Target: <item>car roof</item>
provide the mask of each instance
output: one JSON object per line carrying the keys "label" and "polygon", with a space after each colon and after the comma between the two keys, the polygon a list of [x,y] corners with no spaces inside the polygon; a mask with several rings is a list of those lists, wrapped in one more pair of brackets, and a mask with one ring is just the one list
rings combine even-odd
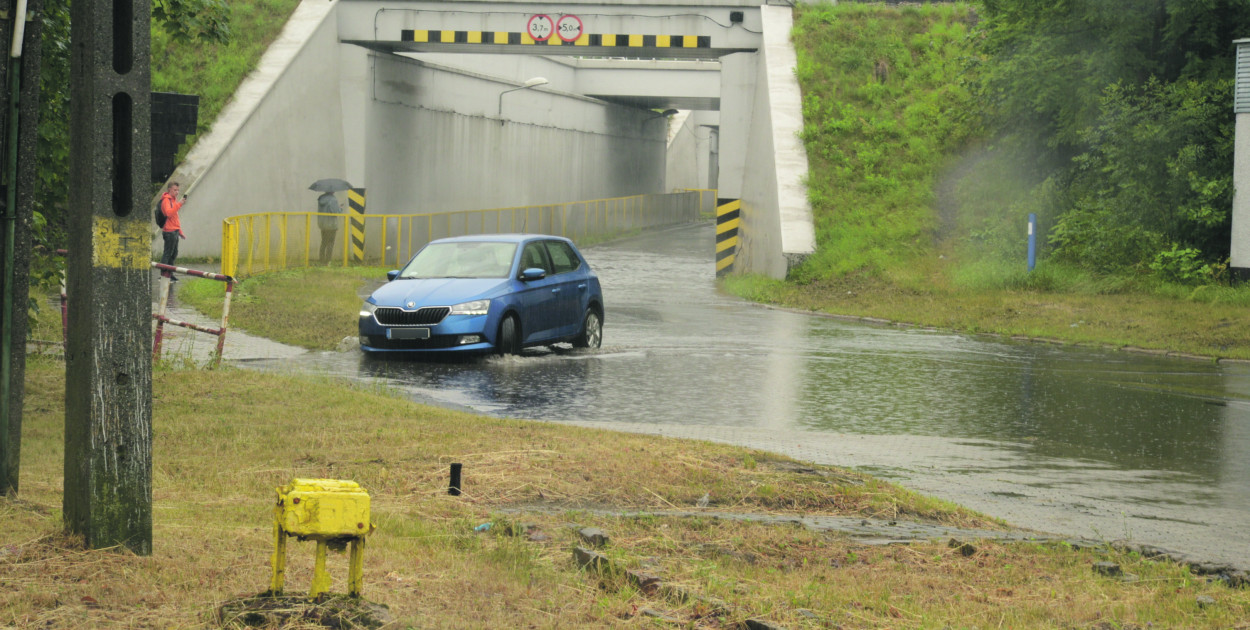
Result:
{"label": "car roof", "polygon": [[552,235],[529,233],[514,233],[510,234],[483,234],[452,237],[437,239],[430,243],[463,242],[496,242],[519,243],[540,239],[551,240],[558,240],[572,243],[571,240],[563,237]]}

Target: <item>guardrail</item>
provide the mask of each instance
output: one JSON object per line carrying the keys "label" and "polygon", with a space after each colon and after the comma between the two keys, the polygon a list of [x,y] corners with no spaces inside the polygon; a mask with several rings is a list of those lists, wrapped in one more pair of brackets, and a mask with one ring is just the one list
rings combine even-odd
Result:
{"label": "guardrail", "polygon": [[[235,279],[229,275],[196,270],[159,263],[153,261],[150,266],[161,270],[159,309],[152,317],[158,322],[154,336],[153,359],[160,360],[165,323],[187,328],[217,336],[217,343],[212,360],[214,366],[220,363],[223,353],[229,313]],[[225,282],[225,295],[222,308],[221,328],[212,328],[188,322],[172,319],[166,315],[171,281],[173,272]]]}
{"label": "guardrail", "polygon": [[[152,314],[152,318],[157,321],[153,346],[153,360],[160,360],[163,335],[163,326],[167,323],[218,336],[217,344],[212,361],[213,366],[219,364],[223,353],[231,300],[235,280],[232,276],[168,265],[152,261],[151,267],[161,270],[161,280],[158,312]],[[170,318],[166,316],[172,272],[226,282],[225,296],[222,308],[221,327],[216,329]],[[67,293],[66,271],[62,271],[60,282],[60,303],[62,330],[62,350],[67,353],[68,343],[68,321],[69,299]],[[57,248],[56,253],[63,256],[68,255],[68,250]]]}
{"label": "guardrail", "polygon": [[701,215],[708,217],[715,216],[717,208],[718,198],[718,189],[679,188],[674,190],[677,192],[684,192],[697,193],[699,196],[699,211]]}
{"label": "guardrail", "polygon": [[[532,206],[438,213],[408,214],[358,214],[365,222],[363,253],[358,257],[352,254],[349,241],[349,215],[308,212],[265,212],[228,217],[223,222],[222,247],[222,273],[236,278],[263,272],[322,264],[342,265],[361,264],[400,266],[429,241],[450,236],[516,232],[534,232],[558,235],[577,240],[606,237],[633,230],[699,220],[704,204],[715,204],[715,191],[692,190],[685,192],[646,195]],[[331,258],[323,263],[313,258],[315,232],[314,217],[331,216],[340,222]]]}

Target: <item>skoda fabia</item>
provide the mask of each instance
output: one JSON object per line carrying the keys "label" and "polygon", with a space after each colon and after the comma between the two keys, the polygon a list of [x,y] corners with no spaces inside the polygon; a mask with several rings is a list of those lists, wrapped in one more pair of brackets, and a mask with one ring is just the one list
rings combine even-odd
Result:
{"label": "skoda fabia", "polygon": [[388,281],[366,300],[359,315],[360,346],[365,352],[428,351],[517,354],[525,347],[568,342],[585,349],[601,346],[604,311],[600,282],[571,240],[554,236],[521,234],[467,236],[435,240],[424,247],[401,269],[387,273]]}

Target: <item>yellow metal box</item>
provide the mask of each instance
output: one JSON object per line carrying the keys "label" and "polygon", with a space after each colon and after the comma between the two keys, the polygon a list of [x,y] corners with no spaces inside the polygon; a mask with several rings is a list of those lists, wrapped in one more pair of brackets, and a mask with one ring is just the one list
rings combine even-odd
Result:
{"label": "yellow metal box", "polygon": [[325,538],[349,536],[358,537],[367,535],[370,530],[370,496],[356,483],[351,481],[327,479],[304,479],[296,478],[288,485],[278,488],[278,501],[276,512],[278,524],[287,534],[299,537],[312,537]]}

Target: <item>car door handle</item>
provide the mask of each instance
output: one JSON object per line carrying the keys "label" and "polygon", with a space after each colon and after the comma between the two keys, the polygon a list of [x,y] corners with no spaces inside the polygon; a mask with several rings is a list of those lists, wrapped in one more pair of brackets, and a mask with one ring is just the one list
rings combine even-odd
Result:
{"label": "car door handle", "polygon": [[578,289],[583,291],[587,289],[587,285],[586,283],[582,283],[578,285]]}
{"label": "car door handle", "polygon": [[557,287],[552,289],[552,293],[558,293],[560,292],[560,288]]}

